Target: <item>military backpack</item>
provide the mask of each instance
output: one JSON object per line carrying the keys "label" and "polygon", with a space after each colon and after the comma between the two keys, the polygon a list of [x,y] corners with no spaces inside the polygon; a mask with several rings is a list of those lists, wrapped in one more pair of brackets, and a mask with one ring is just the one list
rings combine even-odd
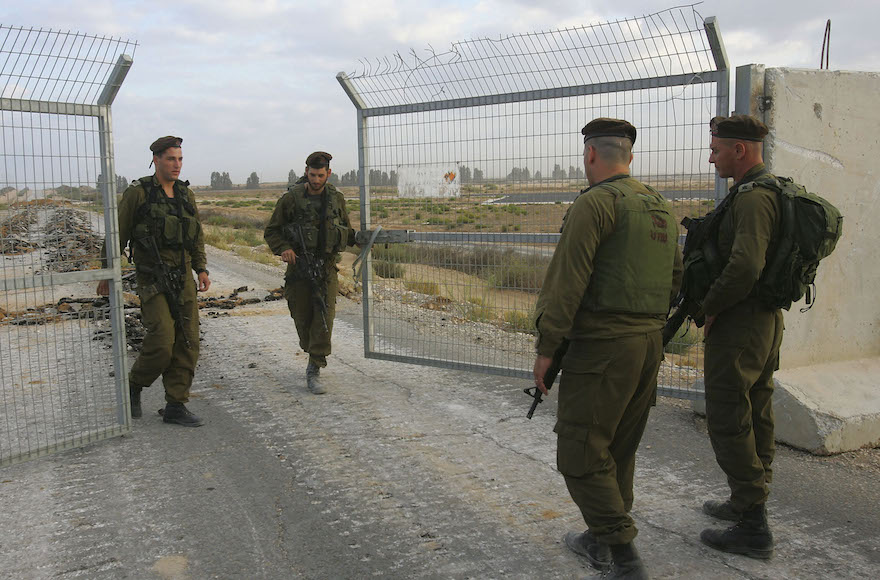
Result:
{"label": "military backpack", "polygon": [[743,186],[764,187],[776,192],[779,197],[781,211],[780,220],[781,229],[777,251],[768,260],[757,285],[757,297],[770,308],[782,308],[788,310],[792,304],[806,295],[806,307],[800,311],[808,311],[816,298],[815,281],[819,262],[832,253],[842,233],[843,216],[835,206],[819,195],[810,192],[790,179],[766,174]]}

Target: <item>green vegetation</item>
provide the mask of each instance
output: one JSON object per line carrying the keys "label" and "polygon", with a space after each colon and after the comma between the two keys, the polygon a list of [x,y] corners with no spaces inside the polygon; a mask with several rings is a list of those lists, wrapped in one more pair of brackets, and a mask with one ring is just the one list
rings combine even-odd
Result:
{"label": "green vegetation", "polygon": [[435,282],[429,281],[405,281],[404,286],[407,290],[418,293],[432,296],[436,296],[440,295],[439,285]]}
{"label": "green vegetation", "polygon": [[523,332],[535,335],[536,331],[533,318],[531,314],[516,310],[510,310],[504,313],[504,320],[510,330],[517,332]]}
{"label": "green vegetation", "polygon": [[373,272],[377,275],[383,278],[403,278],[405,274],[405,269],[402,264],[384,260],[372,260],[372,266]]}
{"label": "green vegetation", "polygon": [[695,345],[702,342],[702,331],[689,321],[676,332],[676,333],[670,342],[664,347],[664,352],[669,354],[684,355]]}

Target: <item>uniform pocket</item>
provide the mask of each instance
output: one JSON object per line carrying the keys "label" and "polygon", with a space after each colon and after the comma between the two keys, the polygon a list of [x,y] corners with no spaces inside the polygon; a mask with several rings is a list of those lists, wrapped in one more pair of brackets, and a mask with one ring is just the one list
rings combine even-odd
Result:
{"label": "uniform pocket", "polygon": [[557,455],[557,468],[562,475],[573,477],[581,477],[586,474],[590,460],[587,443],[589,434],[589,427],[585,425],[574,424],[558,420],[553,430],[558,434]]}
{"label": "uniform pocket", "polygon": [[170,246],[175,247],[179,246],[182,242],[181,227],[181,222],[176,216],[170,215],[166,215],[164,221],[164,227],[163,236],[165,240]]}

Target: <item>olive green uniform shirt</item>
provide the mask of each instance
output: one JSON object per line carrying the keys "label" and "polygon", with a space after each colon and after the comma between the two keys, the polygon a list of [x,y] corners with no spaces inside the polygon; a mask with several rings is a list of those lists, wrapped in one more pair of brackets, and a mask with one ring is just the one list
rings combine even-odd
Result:
{"label": "olive green uniform shirt", "polygon": [[756,186],[750,190],[737,192],[740,186],[749,182],[767,172],[765,165],[760,163],[749,170],[740,181],[730,188],[730,195],[734,196],[718,227],[717,244],[720,258],[726,264],[717,280],[713,283],[703,302],[703,310],[706,315],[714,316],[751,297],[773,247],[777,240],[775,233],[779,231],[780,206],[777,193],[765,187]]}
{"label": "olive green uniform shirt", "polygon": [[[574,340],[593,338],[614,338],[657,331],[664,326],[665,314],[657,316],[609,312],[594,312],[580,307],[593,272],[596,253],[603,241],[615,231],[615,194],[598,183],[578,197],[567,212],[561,236],[551,261],[536,305],[537,353],[544,356],[552,356],[565,337]],[[670,301],[678,293],[683,267],[680,251],[675,251]],[[634,178],[614,176],[615,186],[623,188]]]}

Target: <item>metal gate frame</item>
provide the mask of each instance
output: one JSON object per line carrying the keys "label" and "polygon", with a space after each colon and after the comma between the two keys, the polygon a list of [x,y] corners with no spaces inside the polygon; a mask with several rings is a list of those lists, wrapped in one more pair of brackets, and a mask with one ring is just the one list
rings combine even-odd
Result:
{"label": "metal gate frame", "polygon": [[99,186],[103,201],[107,253],[105,267],[101,269],[42,274],[4,279],[0,277],[0,291],[16,291],[79,282],[95,282],[110,279],[110,319],[116,405],[116,425],[81,432],[73,436],[25,451],[17,456],[0,457],[0,467],[45,456],[62,450],[83,446],[94,442],[129,433],[131,429],[129,394],[127,386],[126,344],[121,275],[121,255],[119,241],[111,106],[133,63],[132,57],[121,53],[116,61],[95,104],[7,98],[0,98],[0,111],[76,116],[97,118],[100,149],[100,167],[105,179]]}
{"label": "metal gate frame", "polygon": [[[356,109],[358,154],[360,210],[360,226],[363,233],[372,230],[370,205],[371,197],[368,119],[375,117],[549,99],[670,87],[678,87],[706,83],[716,83],[715,115],[729,115],[729,64],[716,17],[708,17],[703,20],[703,26],[716,69],[669,76],[646,77],[628,80],[537,90],[528,90],[445,100],[383,106],[368,107],[347,73],[339,72],[336,78]],[[364,258],[362,307],[363,308],[364,357],[444,368],[450,368],[506,376],[528,378],[532,376],[531,370],[440,360],[423,357],[376,352],[371,289],[373,275],[369,255]],[[408,231],[402,241],[421,242],[513,242],[519,244],[556,243],[560,234],[541,233],[429,232]],[[657,389],[661,395],[695,398],[695,390],[662,385]],[[727,195],[727,180],[715,175],[715,205]]]}

